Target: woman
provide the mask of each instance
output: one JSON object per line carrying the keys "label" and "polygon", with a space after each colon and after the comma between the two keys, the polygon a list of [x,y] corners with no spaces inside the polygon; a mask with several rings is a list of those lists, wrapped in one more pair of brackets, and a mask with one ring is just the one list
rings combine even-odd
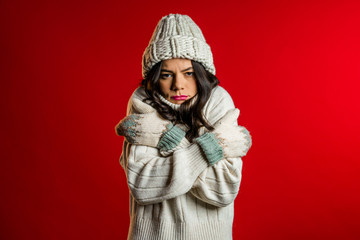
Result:
{"label": "woman", "polygon": [[127,115],[115,128],[117,134],[125,137],[120,163],[125,171],[130,192],[130,225],[128,239],[197,239],[217,239],[221,240],[232,239],[232,228],[234,213],[234,200],[238,193],[241,179],[242,160],[251,146],[251,138],[249,132],[237,123],[239,113],[227,91],[218,85],[210,47],[206,42],[199,27],[187,15],[169,14],[160,20],[143,55],[143,80],[140,87],[136,89],[129,101]]}

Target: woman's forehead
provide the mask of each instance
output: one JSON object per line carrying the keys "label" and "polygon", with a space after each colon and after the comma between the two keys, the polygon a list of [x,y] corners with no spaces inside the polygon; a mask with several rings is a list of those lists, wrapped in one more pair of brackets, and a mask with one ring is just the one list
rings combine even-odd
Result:
{"label": "woman's forehead", "polygon": [[165,68],[182,68],[180,69],[192,67],[192,65],[191,60],[188,59],[174,58],[173,59],[163,60],[162,67]]}

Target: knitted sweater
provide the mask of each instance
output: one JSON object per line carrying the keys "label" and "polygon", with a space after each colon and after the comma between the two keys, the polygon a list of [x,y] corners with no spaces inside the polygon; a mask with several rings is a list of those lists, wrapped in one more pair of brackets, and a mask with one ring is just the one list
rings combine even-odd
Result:
{"label": "knitted sweater", "polygon": [[[234,200],[238,193],[241,179],[242,158],[225,158],[210,166],[202,150],[197,143],[190,143],[185,147],[178,149],[168,156],[162,156],[157,148],[131,144],[125,139],[123,145],[123,151],[120,159],[120,163],[126,173],[130,196],[130,224],[128,236],[129,240],[211,240],[227,240],[232,239],[232,228],[234,213]],[[235,108],[232,99],[225,89],[219,86],[213,89],[210,97],[203,109],[203,114],[212,125],[222,117],[229,110]],[[134,113],[133,98],[143,100],[146,96],[144,89],[140,87],[135,90],[128,103],[127,115]],[[161,99],[175,109],[180,106]],[[206,128],[200,129],[200,135],[205,134]]]}

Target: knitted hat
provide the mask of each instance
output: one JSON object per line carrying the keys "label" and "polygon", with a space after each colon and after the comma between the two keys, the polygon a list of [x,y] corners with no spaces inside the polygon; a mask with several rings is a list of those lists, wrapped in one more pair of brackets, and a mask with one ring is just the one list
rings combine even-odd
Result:
{"label": "knitted hat", "polygon": [[154,65],[160,61],[175,58],[184,58],[200,62],[206,70],[215,75],[215,67],[213,63],[213,58],[210,46],[206,42],[201,30],[189,16],[178,14],[170,14],[163,17],[158,23],[146,49],[143,54],[142,69],[142,75],[144,79],[147,74]]}

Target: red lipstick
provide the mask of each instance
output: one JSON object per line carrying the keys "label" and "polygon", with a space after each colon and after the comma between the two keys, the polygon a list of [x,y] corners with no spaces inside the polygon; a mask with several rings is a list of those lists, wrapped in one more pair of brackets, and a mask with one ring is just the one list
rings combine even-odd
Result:
{"label": "red lipstick", "polygon": [[185,100],[189,97],[186,95],[175,95],[177,96],[172,96],[171,98],[177,101]]}

